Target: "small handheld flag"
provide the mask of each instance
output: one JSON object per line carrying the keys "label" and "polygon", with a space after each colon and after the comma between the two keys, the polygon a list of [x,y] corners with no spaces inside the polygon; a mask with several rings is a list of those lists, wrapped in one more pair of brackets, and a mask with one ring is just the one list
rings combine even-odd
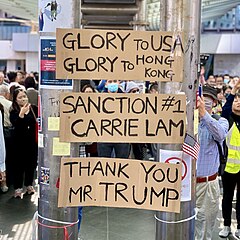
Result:
{"label": "small handheld flag", "polygon": [[189,155],[196,159],[198,158],[198,156],[200,149],[200,145],[198,143],[193,137],[186,133],[186,134],[183,145],[182,144],[182,148],[183,152],[184,152]]}

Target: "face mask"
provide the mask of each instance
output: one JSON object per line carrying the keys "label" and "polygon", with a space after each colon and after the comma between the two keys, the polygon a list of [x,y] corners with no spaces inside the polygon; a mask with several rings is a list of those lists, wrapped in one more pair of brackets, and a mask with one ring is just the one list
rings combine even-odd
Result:
{"label": "face mask", "polygon": [[224,83],[227,84],[229,81],[229,79],[224,79]]}
{"label": "face mask", "polygon": [[209,99],[205,99],[205,107],[206,111],[210,111],[211,110],[213,105],[213,101]]}
{"label": "face mask", "polygon": [[118,84],[116,83],[109,83],[107,86],[109,91],[113,93],[116,92],[117,92],[118,88]]}

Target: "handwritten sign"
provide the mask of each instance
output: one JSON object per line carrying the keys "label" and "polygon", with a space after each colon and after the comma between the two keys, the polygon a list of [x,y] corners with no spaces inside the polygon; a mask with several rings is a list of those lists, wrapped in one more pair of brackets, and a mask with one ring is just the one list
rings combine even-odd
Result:
{"label": "handwritten sign", "polygon": [[58,200],[58,207],[87,206],[103,206],[116,207],[137,208],[171,212],[175,212],[179,213],[180,209],[181,175],[181,168],[180,164],[170,164],[145,161],[119,159],[97,158],[62,158],[61,162],[59,195]]}
{"label": "handwritten sign", "polygon": [[186,102],[185,95],[149,94],[99,94],[95,93],[91,94],[79,93],[62,93],[60,96],[60,140],[66,142],[109,142],[164,143],[182,143],[184,138],[185,130],[186,108]]}
{"label": "handwritten sign", "polygon": [[72,79],[110,79],[133,80],[168,81],[174,81],[181,82],[183,74],[183,53],[182,38],[180,34],[176,36],[173,32],[145,31],[108,30],[72,29],[67,29],[57,29],[56,56],[57,63],[56,68],[56,74],[57,78]]}

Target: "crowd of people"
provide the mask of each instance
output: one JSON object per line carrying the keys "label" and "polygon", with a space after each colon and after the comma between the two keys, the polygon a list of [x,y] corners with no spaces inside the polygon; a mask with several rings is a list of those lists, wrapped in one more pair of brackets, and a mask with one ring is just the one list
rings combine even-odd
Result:
{"label": "crowd of people", "polygon": [[1,156],[2,166],[0,170],[1,174],[1,191],[6,193],[12,184],[15,190],[14,195],[15,198],[22,198],[22,194],[23,196],[35,194],[35,190],[33,186],[34,176],[37,164],[37,157],[38,147],[36,139],[37,139],[37,130],[38,98],[38,74],[34,73],[26,74],[21,71],[10,71],[5,76],[3,72],[0,72],[0,105],[2,112],[1,116],[2,122],[0,135],[4,137],[0,147],[5,149],[4,160]]}
{"label": "crowd of people", "polygon": [[[235,189],[237,185],[237,202],[236,206],[237,226],[236,237],[240,238],[240,121],[240,80],[238,76],[220,75],[215,76],[211,75],[205,80],[202,76],[199,83],[203,85],[203,95],[198,97],[197,102],[197,106],[199,113],[199,125],[198,138],[200,145],[200,153],[197,161],[196,182],[196,206],[198,210],[196,219],[195,230],[195,240],[208,240],[212,239],[213,230],[217,216],[219,205],[220,190],[218,181],[219,155],[218,144],[222,145],[225,140],[228,148],[228,159],[225,170],[222,176],[223,188],[223,193],[222,210],[224,221],[224,227],[219,233],[219,237],[228,237],[231,232],[232,202]],[[13,184],[15,191],[14,197],[21,198],[22,194],[29,195],[34,194],[33,179],[37,163],[36,120],[37,122],[38,77],[38,73],[31,73],[27,75],[22,72],[9,72],[6,77],[0,71],[0,101],[2,113],[1,119],[3,123],[0,129],[0,147],[1,151],[0,168],[0,176],[2,193],[8,191],[8,186]],[[156,146],[152,144],[132,143],[88,143],[80,145],[79,152],[79,157],[106,157],[129,158],[132,154],[132,158],[142,160],[145,158],[145,153],[148,148],[150,156],[156,159]],[[146,92],[150,94],[158,94],[158,82],[139,84],[133,81],[122,81],[114,79],[109,80],[93,81],[87,80],[81,82],[81,92],[88,93],[102,92],[106,94],[111,93],[127,93],[138,94],[142,92]],[[79,215],[81,218],[83,208],[79,207]],[[212,117],[215,114],[219,115],[218,119]],[[6,160],[6,168],[3,162],[4,157]],[[12,146],[16,147],[12,152]]]}
{"label": "crowd of people", "polygon": [[[195,224],[195,240],[208,240],[212,239],[212,235],[217,217],[219,206],[220,189],[218,179],[218,173],[220,161],[218,145],[222,147],[225,140],[227,147],[227,161],[226,166],[222,175],[223,192],[222,209],[222,213],[224,221],[224,228],[219,232],[219,236],[226,239],[231,233],[232,204],[235,189],[237,189],[236,215],[237,221],[237,229],[235,233],[236,238],[240,238],[240,148],[240,80],[238,76],[232,77],[228,75],[211,75],[205,80],[202,75],[199,82],[203,85],[203,97],[198,96],[198,106],[200,121],[198,134],[200,146],[200,153],[197,161],[196,198],[196,206],[198,210]],[[217,118],[213,115],[220,115]]]}

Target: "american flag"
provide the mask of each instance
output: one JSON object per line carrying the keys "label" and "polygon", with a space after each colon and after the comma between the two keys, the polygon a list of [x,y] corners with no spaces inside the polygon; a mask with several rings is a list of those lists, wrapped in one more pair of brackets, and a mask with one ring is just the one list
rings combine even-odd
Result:
{"label": "american flag", "polygon": [[198,158],[198,156],[200,149],[200,145],[198,143],[193,137],[186,133],[186,134],[183,145],[182,144],[182,148],[183,152],[184,152],[189,155],[196,159]]}

